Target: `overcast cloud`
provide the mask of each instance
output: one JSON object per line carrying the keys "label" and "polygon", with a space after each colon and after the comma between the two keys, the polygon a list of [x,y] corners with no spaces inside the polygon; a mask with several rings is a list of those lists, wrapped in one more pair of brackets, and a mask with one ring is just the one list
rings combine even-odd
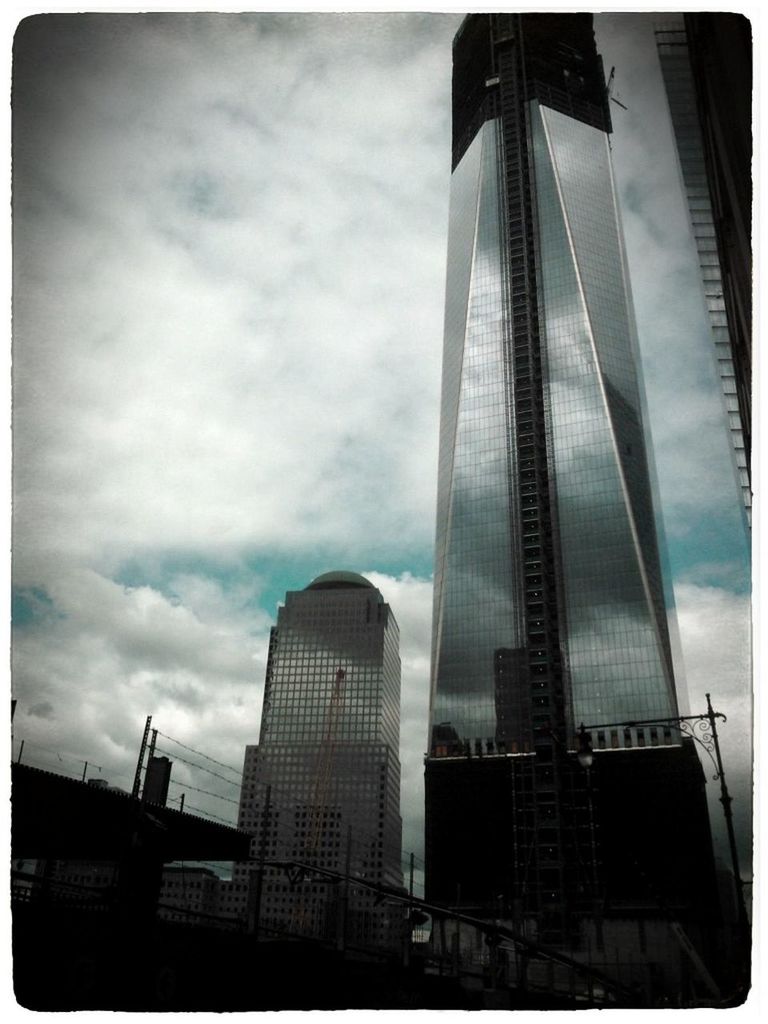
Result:
{"label": "overcast cloud", "polygon": [[[451,40],[459,19],[453,15],[176,15],[43,16],[23,23],[16,40],[14,110],[14,526],[16,751],[25,740],[24,761],[80,774],[86,759],[111,781],[130,789],[146,714],[162,733],[235,768],[258,734],[268,632],[281,596],[332,567],[364,572],[390,602],[401,629],[404,850],[423,855],[422,761],[426,740],[437,436],[449,175]],[[722,738],[744,808],[750,754],[734,736],[749,730],[748,583],[736,494],[686,224],[680,200],[647,17],[613,15],[598,19],[598,40],[627,111],[615,106],[614,148],[691,700],[696,711],[707,688],[729,719]],[[187,803],[233,822],[238,788],[176,762],[173,778],[187,787]],[[193,757],[164,740],[171,756]]]}

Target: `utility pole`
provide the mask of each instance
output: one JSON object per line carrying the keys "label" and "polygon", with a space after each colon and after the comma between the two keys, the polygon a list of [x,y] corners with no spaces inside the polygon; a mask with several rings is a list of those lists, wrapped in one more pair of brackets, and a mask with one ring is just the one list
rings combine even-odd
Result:
{"label": "utility pole", "polygon": [[255,891],[252,908],[249,909],[248,931],[252,933],[255,939],[258,940],[259,934],[262,896],[263,892],[263,882],[265,867],[267,830],[269,822],[271,799],[271,785],[267,784],[266,788],[264,805],[262,815],[259,845],[259,855]]}
{"label": "utility pole", "polygon": [[132,791],[132,798],[138,799],[141,783],[141,775],[152,719],[151,715],[147,717],[139,753]]}
{"label": "utility pole", "polygon": [[748,983],[751,967],[751,956],[752,940],[744,893],[744,884],[741,876],[731,808],[732,798],[727,788],[716,726],[716,718],[718,714],[713,711],[709,693],[706,693],[707,717],[709,721],[714,749],[717,772],[720,784],[720,799],[723,809],[730,852],[736,892],[739,940],[742,947],[742,960],[740,964],[743,978]]}
{"label": "utility pole", "polygon": [[144,786],[142,787],[141,798],[142,805],[147,802],[147,783],[149,779],[150,769],[155,753],[158,730],[153,728],[147,759],[147,766],[144,778]]}
{"label": "utility pole", "polygon": [[459,915],[461,911],[461,884],[457,882],[456,907],[457,916],[456,919],[456,927],[452,937],[453,973],[458,977],[460,973],[461,955],[461,921]]}
{"label": "utility pole", "polygon": [[[692,739],[706,751],[715,769],[714,780],[720,783],[720,801],[723,811],[730,854],[737,907],[738,923],[738,942],[742,956],[740,967],[744,975],[748,980],[750,968],[751,932],[744,893],[744,883],[741,876],[731,807],[732,801],[726,782],[716,723],[718,718],[727,721],[723,713],[714,711],[711,703],[710,694],[706,692],[707,711],[701,714],[665,718],[580,725],[578,733],[579,747],[578,758],[583,767],[588,769],[592,762],[592,752],[591,734],[592,730],[616,727],[633,727],[661,725],[678,727],[683,735]],[[681,939],[677,929],[673,929],[684,951],[689,952],[687,938]],[[694,959],[694,967],[699,966]]]}
{"label": "utility pole", "polygon": [[741,876],[731,808],[732,800],[727,787],[720,749],[716,723],[717,714],[713,711],[709,693],[706,693],[707,716],[709,720],[715,755],[717,771],[719,778],[721,795],[719,799],[723,807],[724,814],[736,889],[739,922],[744,938],[748,937],[750,932],[744,893],[744,884]]}
{"label": "utility pole", "polygon": [[410,956],[413,932],[413,905],[414,859],[414,854],[411,852],[409,860],[409,900],[407,908],[404,951],[403,952],[403,963],[406,968],[410,965]]}
{"label": "utility pole", "polygon": [[[592,764],[591,734],[593,730],[614,727],[633,727],[649,725],[678,725],[682,733],[696,741],[708,754],[716,770],[715,780],[720,782],[720,800],[723,810],[736,892],[737,909],[741,939],[747,953],[751,945],[751,931],[747,913],[743,881],[741,876],[731,808],[732,800],[727,787],[716,725],[716,719],[727,720],[724,714],[713,710],[709,693],[706,693],[707,713],[683,716],[675,718],[653,719],[580,725],[578,734],[579,742],[578,758],[584,768]],[[703,736],[697,735],[696,728],[708,723],[709,733]]]}

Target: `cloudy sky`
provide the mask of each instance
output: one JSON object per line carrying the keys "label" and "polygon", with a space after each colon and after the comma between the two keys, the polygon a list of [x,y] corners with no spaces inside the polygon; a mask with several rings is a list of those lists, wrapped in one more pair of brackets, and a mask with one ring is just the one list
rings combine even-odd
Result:
{"label": "cloudy sky", "polygon": [[[422,758],[425,749],[440,366],[450,159],[451,42],[459,14],[45,15],[22,22],[14,46],[14,631],[15,756],[24,740],[23,761],[78,776],[84,771],[130,789],[146,715],[175,763],[171,797],[233,822],[238,788],[177,758],[223,771],[191,750],[239,770],[244,746],[258,737],[268,631],[284,593],[335,567],[361,572],[380,588],[401,625],[403,670],[402,733],[404,850],[423,857]],[[705,691],[728,717],[721,738],[738,822],[745,829],[750,758],[748,556],[690,237],[680,192],[648,15],[610,14],[595,19],[606,68],[615,67],[614,146],[691,709],[703,711]]]}

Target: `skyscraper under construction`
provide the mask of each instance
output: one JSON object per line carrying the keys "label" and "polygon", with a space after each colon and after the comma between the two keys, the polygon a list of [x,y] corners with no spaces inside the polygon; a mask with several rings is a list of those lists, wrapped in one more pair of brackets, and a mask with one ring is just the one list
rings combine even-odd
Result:
{"label": "skyscraper under construction", "polygon": [[[658,878],[679,881],[685,858],[676,850],[648,853],[642,810],[609,795],[620,777],[657,803],[659,820],[671,824],[677,812],[661,795],[672,776],[691,796],[696,836],[711,849],[700,768],[691,745],[674,726],[678,713],[657,522],[633,317],[609,142],[609,99],[590,14],[477,14],[466,17],[454,41],[452,166],[439,461],[429,749],[426,762],[427,897],[482,914],[512,920],[547,944],[578,946],[582,919],[600,903],[641,896],[659,909],[667,895],[650,893]],[[615,757],[599,793],[574,756],[580,722],[608,725],[591,733],[596,753]],[[632,842],[635,816],[639,864],[619,864],[623,842]],[[601,800],[613,825],[600,831]],[[648,754],[623,770],[640,747]]]}

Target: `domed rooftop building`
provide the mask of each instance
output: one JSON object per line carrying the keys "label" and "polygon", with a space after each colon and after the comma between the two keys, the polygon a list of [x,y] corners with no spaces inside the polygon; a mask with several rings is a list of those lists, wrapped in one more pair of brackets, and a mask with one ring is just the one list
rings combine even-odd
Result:
{"label": "domed rooftop building", "polygon": [[372,589],[376,589],[371,582],[361,575],[349,571],[337,570],[325,573],[315,578],[305,589],[310,590],[318,590],[337,589],[355,587],[362,587]]}
{"label": "domed rooftop building", "polygon": [[[247,892],[263,842],[270,860],[313,865],[320,869],[363,876],[373,882],[396,889],[402,887],[399,747],[401,674],[398,624],[380,592],[365,576],[346,570],[323,572],[302,589],[288,592],[270,636],[259,744],[247,747],[238,824],[253,834],[253,861],[234,866],[233,877],[239,915],[247,915]],[[265,869],[259,925],[277,936],[284,934],[334,940],[339,921],[339,886],[316,877],[292,884],[280,867]],[[371,890],[353,890],[346,905],[344,933],[349,942],[361,948],[398,950],[402,939],[402,916],[393,906],[378,904]]]}

